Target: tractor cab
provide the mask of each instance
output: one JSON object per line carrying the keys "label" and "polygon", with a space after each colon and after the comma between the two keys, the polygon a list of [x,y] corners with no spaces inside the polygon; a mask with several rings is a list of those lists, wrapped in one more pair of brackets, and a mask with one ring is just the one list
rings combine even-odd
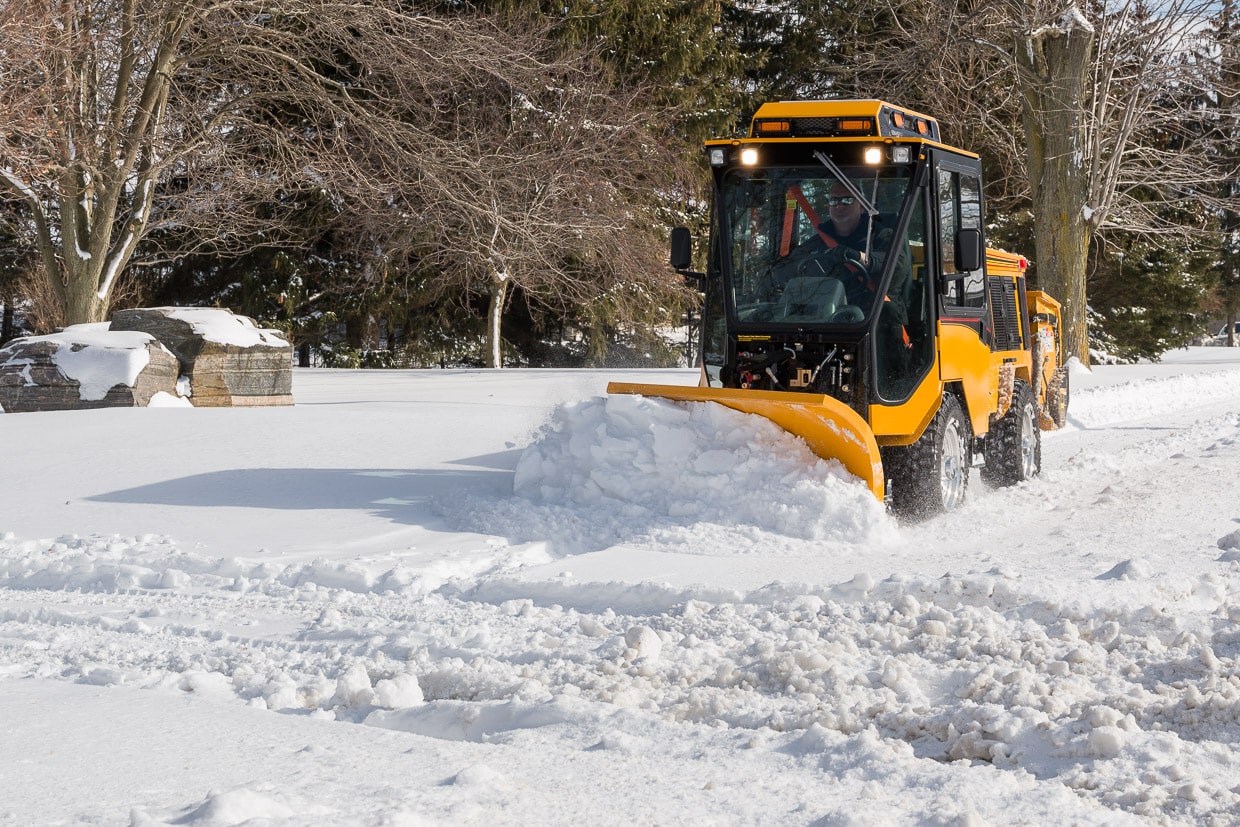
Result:
{"label": "tractor cab", "polygon": [[[940,146],[935,120],[876,101],[766,103],[754,117],[748,139],[706,143],[714,177],[716,210],[705,287],[703,352],[706,385],[715,387],[821,393],[843,401],[865,418],[870,405],[905,401],[935,364],[933,294],[927,251],[952,251],[947,273],[963,272],[972,283],[957,285],[957,294],[971,293],[975,318],[984,294],[982,282],[980,171],[961,180],[959,170],[977,166],[977,157]],[[931,193],[932,167],[946,161],[956,173],[944,198]],[[937,221],[942,210],[951,209],[950,221]],[[972,232],[957,238],[958,230],[968,227]]]}

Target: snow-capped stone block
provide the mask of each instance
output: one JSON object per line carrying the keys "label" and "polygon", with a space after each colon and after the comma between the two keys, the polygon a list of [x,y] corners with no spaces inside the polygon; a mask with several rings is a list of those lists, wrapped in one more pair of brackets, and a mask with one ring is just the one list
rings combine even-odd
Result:
{"label": "snow-capped stone block", "polygon": [[157,307],[118,311],[110,322],[113,331],[142,331],[158,338],[180,360],[182,373],[189,379],[192,404],[197,407],[293,405],[291,390],[293,351],[291,344],[276,330],[259,328],[252,319],[223,308],[189,307]]}
{"label": "snow-capped stone block", "polygon": [[151,335],[138,332],[114,332],[104,323],[71,326],[56,334],[18,338],[0,349],[0,408],[9,413],[113,407],[144,407],[158,392],[175,395],[179,366],[176,357]]}

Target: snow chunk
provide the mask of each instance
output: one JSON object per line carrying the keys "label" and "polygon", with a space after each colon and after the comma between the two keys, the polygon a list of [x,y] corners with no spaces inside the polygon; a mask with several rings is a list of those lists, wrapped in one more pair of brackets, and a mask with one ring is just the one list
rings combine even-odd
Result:
{"label": "snow chunk", "polygon": [[625,642],[629,649],[635,650],[635,658],[645,658],[652,661],[659,659],[662,648],[662,642],[657,633],[645,626],[636,626],[629,629],[625,635]]}
{"label": "snow chunk", "polygon": [[1111,726],[1103,726],[1091,730],[1087,739],[1087,746],[1090,756],[1104,758],[1113,758],[1118,756],[1123,749],[1125,742],[1125,736],[1123,731],[1117,727]]}
{"label": "snow chunk", "polygon": [[370,705],[375,696],[368,673],[364,665],[360,663],[355,663],[337,678],[336,692],[332,700],[333,704],[355,707]]}
{"label": "snow chunk", "polygon": [[214,827],[247,823],[259,819],[286,819],[297,815],[296,811],[285,803],[272,797],[248,788],[242,788],[226,792],[210,794],[199,808],[185,818],[181,823]]}
{"label": "snow chunk", "polygon": [[461,770],[452,778],[451,783],[456,786],[461,786],[485,788],[491,788],[504,785],[506,780],[503,774],[484,764],[475,764]]}
{"label": "snow chunk", "polygon": [[1096,578],[1100,580],[1142,580],[1149,579],[1152,573],[1148,564],[1142,560],[1124,560]]}
{"label": "snow chunk", "polygon": [[390,679],[382,679],[374,686],[374,703],[378,706],[389,709],[397,709],[417,706],[424,703],[424,695],[416,676],[412,674],[402,674]]}
{"label": "snow chunk", "polygon": [[154,394],[148,403],[147,407],[154,408],[192,408],[193,406],[189,399],[182,396],[177,396],[161,391]]}

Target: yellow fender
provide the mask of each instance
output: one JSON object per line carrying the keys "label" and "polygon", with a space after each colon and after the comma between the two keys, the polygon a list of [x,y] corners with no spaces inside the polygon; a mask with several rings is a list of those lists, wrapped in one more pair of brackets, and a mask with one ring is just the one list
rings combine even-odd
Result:
{"label": "yellow fender", "polygon": [[855,411],[833,397],[815,394],[612,382],[607,387],[608,393],[637,395],[681,401],[704,401],[715,402],[736,410],[764,417],[790,433],[802,438],[818,457],[839,460],[849,472],[861,479],[880,502],[884,499],[885,483],[878,445],[870,427]]}

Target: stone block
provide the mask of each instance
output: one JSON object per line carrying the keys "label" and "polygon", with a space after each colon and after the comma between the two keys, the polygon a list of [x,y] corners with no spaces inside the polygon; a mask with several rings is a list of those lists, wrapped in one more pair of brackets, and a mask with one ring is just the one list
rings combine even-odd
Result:
{"label": "stone block", "polygon": [[15,339],[0,350],[0,408],[9,413],[41,411],[146,406],[155,394],[162,392],[175,396],[179,367],[177,359],[153,337],[138,333],[110,333],[104,325],[79,325],[51,335]]}
{"label": "stone block", "polygon": [[291,405],[293,347],[277,331],[258,328],[251,319],[221,308],[161,307],[119,311],[112,317],[111,330],[141,331],[155,336],[180,360],[182,374],[189,378],[192,404],[197,407],[274,405]]}

